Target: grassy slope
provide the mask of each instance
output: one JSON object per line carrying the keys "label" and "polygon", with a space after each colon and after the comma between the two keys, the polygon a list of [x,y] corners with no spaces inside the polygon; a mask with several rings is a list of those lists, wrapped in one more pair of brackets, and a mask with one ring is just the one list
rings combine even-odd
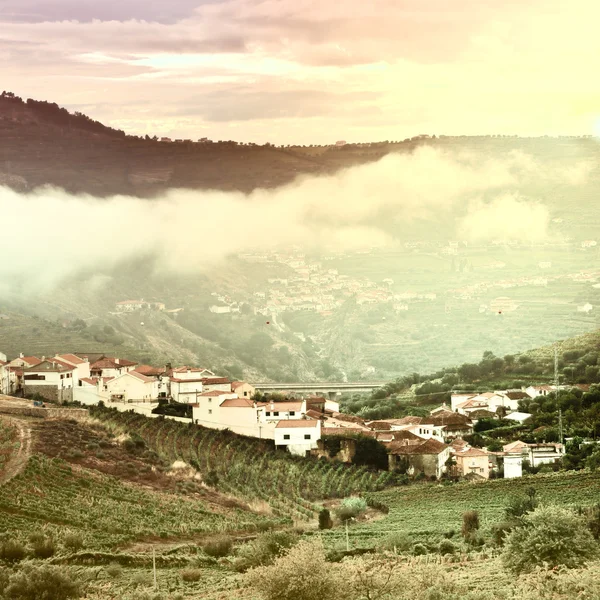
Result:
{"label": "grassy slope", "polygon": [[[568,472],[527,477],[511,480],[494,480],[481,483],[464,483],[448,486],[433,484],[417,484],[376,493],[376,498],[390,506],[390,513],[384,519],[354,526],[351,530],[353,545],[357,547],[368,547],[390,532],[398,530],[407,532],[416,540],[436,538],[441,539],[444,533],[453,530],[459,535],[462,522],[462,514],[469,509],[479,511],[482,531],[487,534],[494,523],[503,519],[503,511],[512,495],[524,495],[526,488],[534,487],[541,502],[565,505],[589,505],[597,502],[600,492],[600,475],[587,472]],[[333,530],[324,534],[328,544],[340,543],[343,537],[343,531]]]}

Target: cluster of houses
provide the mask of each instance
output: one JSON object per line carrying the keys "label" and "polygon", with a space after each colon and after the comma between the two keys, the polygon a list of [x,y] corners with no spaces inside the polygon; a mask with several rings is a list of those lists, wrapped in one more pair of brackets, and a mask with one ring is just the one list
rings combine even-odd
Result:
{"label": "cluster of houses", "polygon": [[561,444],[529,444],[514,442],[505,446],[501,452],[491,452],[470,446],[463,438],[473,433],[474,424],[480,419],[500,417],[522,423],[531,415],[517,411],[520,400],[548,394],[554,386],[532,386],[524,390],[505,390],[475,394],[452,394],[450,407],[443,405],[425,417],[409,416],[399,419],[366,420],[341,413],[337,401],[316,396],[275,401],[259,401],[251,384],[222,377],[205,368],[182,366],[154,367],[126,359],[91,353],[68,353],[48,357],[21,356],[9,361],[0,354],[0,394],[42,397],[53,402],[77,401],[87,405],[99,404],[119,405],[136,410],[166,401],[190,406],[192,423],[204,426],[273,441],[275,445],[298,455],[314,454],[322,456],[326,454],[323,436],[340,436],[340,460],[352,461],[357,435],[374,438],[387,449],[390,470],[401,469],[407,473],[439,478],[445,473],[460,477],[487,479],[491,473],[503,466],[505,478],[521,476],[524,459],[534,466],[560,459],[565,451]]}

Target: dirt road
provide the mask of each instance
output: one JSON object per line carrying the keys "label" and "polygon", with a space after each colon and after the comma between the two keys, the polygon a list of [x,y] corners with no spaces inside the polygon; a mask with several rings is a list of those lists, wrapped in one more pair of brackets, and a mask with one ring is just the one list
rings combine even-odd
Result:
{"label": "dirt road", "polygon": [[17,429],[18,433],[19,448],[11,455],[4,470],[0,475],[0,485],[4,485],[24,469],[31,454],[32,438],[31,427],[27,421],[0,415],[0,420],[13,426]]}

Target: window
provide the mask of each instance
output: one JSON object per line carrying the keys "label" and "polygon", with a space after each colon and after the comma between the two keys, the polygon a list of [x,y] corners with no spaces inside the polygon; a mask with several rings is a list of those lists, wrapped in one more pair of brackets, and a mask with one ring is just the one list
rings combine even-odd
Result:
{"label": "window", "polygon": [[208,401],[210,403],[212,403],[212,398],[209,398]]}
{"label": "window", "polygon": [[247,397],[248,393],[247,391],[244,391],[244,396]]}
{"label": "window", "polygon": [[284,434],[283,439],[286,440],[290,440],[290,434]]}
{"label": "window", "polygon": [[61,381],[63,378],[64,380],[64,376],[62,373],[60,376]]}
{"label": "window", "polygon": [[264,414],[266,414],[266,416],[270,416],[272,414],[268,411]]}
{"label": "window", "polygon": [[273,412],[273,416],[279,416],[279,412],[278,411],[274,411],[276,412]]}
{"label": "window", "polygon": [[311,439],[311,435],[309,434],[305,434],[304,437],[305,440],[309,440]]}
{"label": "window", "polygon": [[289,416],[295,416],[295,411],[290,411],[289,414]]}
{"label": "window", "polygon": [[212,413],[212,409],[209,409],[208,412],[209,415],[213,414]]}

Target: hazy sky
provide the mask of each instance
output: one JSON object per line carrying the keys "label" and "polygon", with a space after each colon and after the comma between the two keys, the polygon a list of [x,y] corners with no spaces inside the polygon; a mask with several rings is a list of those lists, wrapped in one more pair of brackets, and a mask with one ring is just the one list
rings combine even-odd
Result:
{"label": "hazy sky", "polygon": [[600,134],[600,34],[600,4],[595,0],[286,0],[0,0],[0,86],[21,96],[52,100],[132,133],[279,143],[327,143],[341,139],[352,141],[395,140],[418,134]]}

